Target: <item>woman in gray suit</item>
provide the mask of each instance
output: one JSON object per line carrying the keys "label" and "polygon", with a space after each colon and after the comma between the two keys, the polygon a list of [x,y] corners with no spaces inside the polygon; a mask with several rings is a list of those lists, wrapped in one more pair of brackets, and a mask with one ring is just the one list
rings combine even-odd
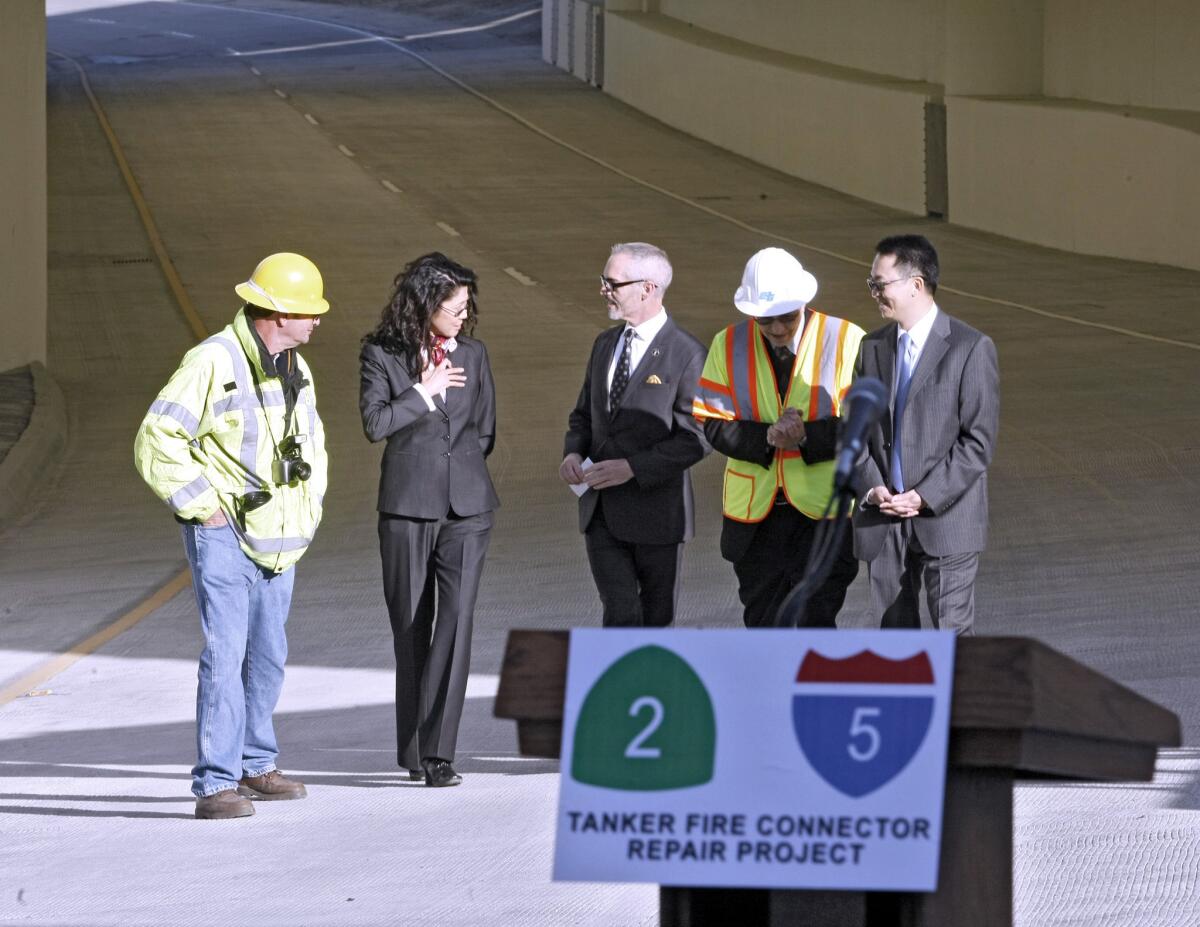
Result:
{"label": "woman in gray suit", "polygon": [[396,278],[392,295],[376,328],[364,337],[361,355],[360,409],[368,440],[385,442],[377,509],[384,591],[393,633],[396,662],[396,714],[398,763],[410,771],[410,778],[434,787],[458,785],[462,779],[452,765],[469,670],[473,613],[495,508],[499,503],[484,460],[494,447],[495,423],[494,385],[484,344],[468,336],[477,320],[477,275],[436,251],[412,261]]}

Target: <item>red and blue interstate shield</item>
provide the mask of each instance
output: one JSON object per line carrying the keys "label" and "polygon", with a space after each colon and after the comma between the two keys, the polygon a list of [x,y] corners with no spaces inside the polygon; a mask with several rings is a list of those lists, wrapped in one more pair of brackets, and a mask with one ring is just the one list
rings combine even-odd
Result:
{"label": "red and blue interstate shield", "polygon": [[824,782],[851,798],[859,798],[881,788],[901,773],[917,753],[929,729],[935,703],[933,668],[925,650],[901,660],[885,658],[867,649],[843,659],[831,659],[811,649],[803,657],[797,674],[793,708],[793,725],[802,753]]}

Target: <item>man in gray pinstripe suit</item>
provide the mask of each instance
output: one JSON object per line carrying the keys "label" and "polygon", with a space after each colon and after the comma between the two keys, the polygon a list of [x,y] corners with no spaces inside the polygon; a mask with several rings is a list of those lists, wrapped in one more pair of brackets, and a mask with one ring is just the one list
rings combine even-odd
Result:
{"label": "man in gray pinstripe suit", "polygon": [[892,388],[888,412],[870,432],[867,453],[854,475],[860,503],[854,518],[855,554],[867,563],[872,605],[884,628],[919,628],[919,595],[923,585],[933,626],[973,634],[975,576],[988,531],[987,470],[994,452],[999,416],[999,383],[996,350],[990,338],[940,310],[934,300],[940,272],[936,250],[922,235],[885,237],[878,245],[867,285],[888,324],[863,338],[855,375],[877,378]]}

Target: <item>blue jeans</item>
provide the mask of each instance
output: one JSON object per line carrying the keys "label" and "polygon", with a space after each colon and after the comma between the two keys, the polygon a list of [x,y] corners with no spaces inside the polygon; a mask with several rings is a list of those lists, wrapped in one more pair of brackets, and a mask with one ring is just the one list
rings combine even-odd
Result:
{"label": "blue jeans", "polygon": [[271,717],[282,688],[287,650],[285,630],[294,580],[293,567],[278,575],[266,571],[245,556],[231,527],[211,528],[185,524],[182,531],[206,644],[199,663],[197,701],[197,762],[192,771],[194,795],[202,797],[236,787],[241,776],[258,776],[275,769],[278,750]]}

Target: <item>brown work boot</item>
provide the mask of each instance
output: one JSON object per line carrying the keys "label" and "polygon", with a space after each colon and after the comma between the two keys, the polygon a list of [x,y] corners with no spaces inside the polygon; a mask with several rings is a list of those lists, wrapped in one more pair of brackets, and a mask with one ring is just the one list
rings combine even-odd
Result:
{"label": "brown work boot", "polygon": [[297,781],[287,779],[276,769],[259,776],[241,778],[237,791],[239,795],[256,800],[292,800],[305,798],[307,793],[304,785]]}
{"label": "brown work boot", "polygon": [[196,819],[229,819],[250,816],[256,813],[250,801],[240,795],[233,789],[227,789],[216,793],[198,798],[196,803],[195,814]]}

